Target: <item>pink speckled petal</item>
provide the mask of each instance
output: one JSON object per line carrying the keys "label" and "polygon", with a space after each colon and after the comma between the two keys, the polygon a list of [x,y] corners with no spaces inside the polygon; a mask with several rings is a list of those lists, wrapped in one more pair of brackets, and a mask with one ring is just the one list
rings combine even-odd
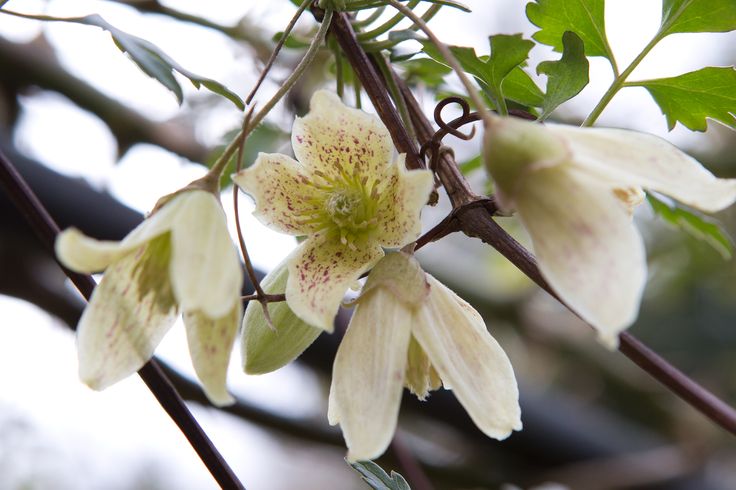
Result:
{"label": "pink speckled petal", "polygon": [[301,244],[288,259],[289,275],[285,292],[287,301],[295,314],[307,323],[330,332],[333,330],[333,321],[345,292],[361,275],[376,263],[384,254],[380,246],[374,243],[368,243],[354,250],[327,235],[318,235],[311,237]]}
{"label": "pink speckled petal", "polygon": [[316,91],[312,97],[310,104],[310,111],[305,117],[295,119],[292,131],[292,145],[296,158],[310,171],[319,171],[332,178],[339,178],[345,175],[357,175],[374,179],[381,178],[390,162],[394,149],[390,135],[380,120],[374,115],[344,105],[336,94],[326,91]]}
{"label": "pink speckled petal", "polygon": [[228,367],[233,346],[238,330],[242,309],[239,301],[229,313],[220,318],[210,319],[200,311],[190,312],[185,312],[183,316],[186,329],[190,353],[195,371],[209,400],[216,406],[222,406],[231,404],[235,401],[226,389],[226,380]]}
{"label": "pink speckled petal", "polygon": [[[152,357],[154,350],[174,322],[178,312],[173,302],[161,302],[156,291],[142,292],[138,286],[138,279],[143,272],[138,265],[145,246],[112,263],[107,269],[103,278],[94,291],[89,304],[81,317],[77,331],[79,373],[81,380],[93,389],[101,390],[123,379],[138,370]],[[165,275],[161,280],[160,290],[167,289],[165,284],[170,280]]]}
{"label": "pink speckled petal", "polygon": [[255,215],[262,223],[277,231],[294,235],[305,235],[315,233],[326,225],[319,218],[323,213],[324,194],[312,184],[305,169],[300,163],[285,155],[260,153],[252,166],[233,175],[233,181],[247,193],[253,197],[256,203]]}
{"label": "pink speckled petal", "polygon": [[385,192],[381,193],[377,216],[377,223],[381,244],[387,247],[399,248],[418,237],[421,231],[420,213],[427,201],[434,182],[432,172],[428,170],[407,170],[404,161],[404,155],[401,154],[391,169],[391,174],[385,185]]}

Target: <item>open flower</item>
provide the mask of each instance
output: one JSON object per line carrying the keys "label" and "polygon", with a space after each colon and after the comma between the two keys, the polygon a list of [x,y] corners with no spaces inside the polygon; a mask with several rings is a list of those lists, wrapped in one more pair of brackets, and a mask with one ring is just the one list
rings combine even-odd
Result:
{"label": "open flower", "polygon": [[242,269],[228,231],[224,212],[217,197],[204,190],[185,190],[163,199],[157,210],[120,242],[100,241],[87,237],[75,228],[65,230],[56,240],[56,253],[62,263],[70,269],[82,273],[105,272],[80,320],[77,335],[80,378],[91,387],[101,390],[137,371],[151,358],[156,347],[182,310],[193,365],[209,399],[218,406],[233,402],[225,387],[226,373],[241,314]]}
{"label": "open flower", "polygon": [[377,264],[370,274],[335,359],[329,402],[328,416],[331,424],[340,423],[347,445],[349,460],[367,460],[378,456],[385,451],[395,431],[402,391],[405,385],[421,399],[442,383],[453,392],[478,427],[491,438],[503,439],[522,427],[518,402],[518,390],[511,364],[503,350],[489,333],[480,315],[471,306],[434,278],[424,272],[412,256],[399,252],[389,254]]}
{"label": "open flower", "polygon": [[732,204],[736,198],[736,180],[718,179],[692,158],[661,138],[628,130],[588,128],[536,123],[510,118],[494,118],[494,123],[485,131],[485,163],[497,186],[499,203],[504,210],[515,210],[530,235],[541,272],[552,288],[566,304],[598,330],[600,339],[611,348],[617,346],[618,334],[636,319],[646,279],[646,255],[642,239],[632,221],[632,209],[643,201],[643,188],[666,194],[690,206],[709,212],[718,211]]}
{"label": "open flower", "polygon": [[420,211],[427,200],[433,184],[431,172],[424,170],[406,171],[403,154],[396,158],[390,135],[378,118],[362,111],[345,106],[335,94],[319,90],[312,96],[309,114],[295,120],[292,132],[292,144],[296,160],[281,154],[260,154],[253,165],[233,176],[233,181],[256,200],[255,215],[265,224],[281,232],[308,237],[288,259],[288,278],[285,291],[287,302],[297,316],[312,325],[331,331],[335,314],[347,288],[384,255],[382,247],[400,247],[415,239],[420,231]]}

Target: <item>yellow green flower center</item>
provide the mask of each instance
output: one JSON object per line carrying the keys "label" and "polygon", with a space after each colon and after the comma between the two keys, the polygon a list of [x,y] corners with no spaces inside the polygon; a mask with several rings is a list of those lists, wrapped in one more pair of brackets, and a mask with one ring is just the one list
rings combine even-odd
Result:
{"label": "yellow green flower center", "polygon": [[319,198],[315,199],[315,212],[306,219],[310,222],[320,222],[328,233],[335,233],[339,235],[339,240],[351,249],[355,249],[355,243],[364,241],[376,227],[377,219],[376,217],[381,198],[381,189],[386,185],[381,185],[378,179],[370,179],[365,176],[359,176],[357,166],[352,174],[348,174],[343,167],[338,167],[339,174],[329,175],[316,170],[314,177],[310,183],[321,191]]}

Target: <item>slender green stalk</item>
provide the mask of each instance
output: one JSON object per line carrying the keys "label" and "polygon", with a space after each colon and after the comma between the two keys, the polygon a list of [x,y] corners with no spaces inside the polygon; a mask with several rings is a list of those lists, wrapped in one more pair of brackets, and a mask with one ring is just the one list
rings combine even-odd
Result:
{"label": "slender green stalk", "polygon": [[[374,39],[380,35],[385,33],[390,30],[406,17],[400,13],[398,13],[384,23],[374,29],[357,34],[356,36],[359,41],[366,41]],[[412,9],[416,7],[419,4],[420,0],[413,0],[408,3],[406,7]]]}
{"label": "slender green stalk", "polygon": [[366,27],[376,21],[382,14],[385,10],[384,6],[377,8],[367,17],[365,19],[353,21],[352,24],[355,29],[358,29]]}
{"label": "slender green stalk", "polygon": [[296,23],[302,14],[312,2],[312,0],[303,0],[296,12],[291,19],[274,49],[266,65],[261,72],[259,78],[251,91],[245,100],[245,104],[249,104],[264,80],[267,74],[272,67],[280,51],[287,39]]}
{"label": "slender green stalk", "polygon": [[353,72],[353,87],[354,91],[356,108],[361,109],[362,107],[362,102],[361,98],[362,92],[362,86],[360,81],[357,76]]}
{"label": "slender green stalk", "polygon": [[583,127],[589,127],[594,124],[602,112],[621,88],[625,86],[626,79],[664,36],[665,29],[661,29],[648,44],[644,48],[639,54],[621,74],[615,77],[614,81],[598,103],[582,124]]}
{"label": "slender green stalk", "polygon": [[291,74],[284,82],[278,90],[273,96],[252,119],[247,128],[241,129],[235,137],[228,145],[212,167],[209,173],[221,175],[224,171],[229,161],[239,146],[242,139],[246,136],[260,123],[276,104],[294,86],[314,60],[318,52],[320,47],[324,42],[332,19],[333,13],[332,8],[325,11],[323,20],[317,33],[312,40],[304,56]]}

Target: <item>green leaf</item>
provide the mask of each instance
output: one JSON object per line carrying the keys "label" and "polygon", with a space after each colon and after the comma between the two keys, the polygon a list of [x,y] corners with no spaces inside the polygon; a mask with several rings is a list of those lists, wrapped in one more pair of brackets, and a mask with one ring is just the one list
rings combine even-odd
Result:
{"label": "green leaf", "polygon": [[505,97],[524,106],[531,107],[541,107],[544,100],[544,94],[529,75],[520,67],[516,67],[507,75],[502,84],[503,93]]}
{"label": "green leaf", "polygon": [[541,29],[533,35],[534,39],[543,44],[550,45],[557,51],[563,51],[563,34],[567,31],[572,31],[583,40],[586,56],[602,56],[614,62],[613,55],[606,37],[604,15],[604,0],[536,0],[526,5],[526,14],[528,19]]}
{"label": "green leaf", "polygon": [[[301,36],[292,32],[285,40],[283,46],[290,49],[307,49],[310,45],[310,39]],[[284,32],[279,30],[272,38],[272,42],[278,43],[283,37]]]}
{"label": "green leaf", "polygon": [[471,159],[461,163],[458,166],[461,172],[465,175],[469,173],[478,169],[482,168],[483,164],[483,160],[482,155],[479,154]]}
{"label": "green leaf", "polygon": [[158,81],[175,95],[179,104],[183,103],[183,95],[181,87],[173,75],[175,71],[188,78],[195,87],[203,86],[209,90],[228,99],[240,109],[245,109],[242,101],[237,95],[215,80],[199,76],[185,69],[152,43],[148,41],[120,30],[106,22],[101,16],[95,14],[83,17],[62,20],[98,27],[109,32],[118,48],[127,54],[136,65],[145,73]]}
{"label": "green leaf", "polygon": [[392,471],[390,476],[379,466],[371,461],[357,461],[359,462],[349,463],[361,476],[363,480],[374,490],[412,490],[401,474]]}
{"label": "green leaf", "polygon": [[483,79],[494,91],[495,98],[499,101],[503,99],[502,83],[512,70],[525,64],[531,49],[535,46],[532,41],[523,39],[521,34],[511,35],[501,34],[489,37],[491,50],[491,54],[486,64],[486,78]]}
{"label": "green leaf", "polygon": [[[542,93],[531,78],[521,68],[526,62],[529,52],[534,45],[532,41],[524,40],[521,34],[514,35],[497,35],[489,38],[491,56],[478,57],[474,49],[470,47],[450,46],[450,51],[458,60],[464,70],[478,79],[481,86],[494,101],[496,106],[501,99],[505,97],[525,105],[536,106],[542,102]],[[423,51],[433,59],[447,66],[447,62],[433,44],[427,41],[422,41]]]}
{"label": "green leaf", "polygon": [[662,26],[659,34],[663,36],[675,33],[716,32],[725,32],[736,30],[736,1],[732,0],[663,0],[662,9]]}
{"label": "green leaf", "polygon": [[561,59],[557,61],[546,61],[539,64],[537,68],[537,73],[548,75],[548,80],[543,105],[543,112],[539,119],[546,119],[559,105],[577,95],[589,82],[589,64],[584,52],[584,45],[582,39],[572,31],[566,31],[563,35],[563,53]]}
{"label": "green leaf", "polygon": [[684,231],[698,240],[704,241],[714,248],[725,259],[730,259],[733,251],[733,242],[729,236],[718,223],[713,220],[680,207],[675,204],[669,205],[658,199],[650,193],[647,193],[647,198],[652,208],[657,215],[673,226]]}
{"label": "green leaf", "polygon": [[695,131],[704,131],[708,128],[706,118],[714,119],[736,130],[736,69],[732,67],[706,67],[706,68],[674,77],[627,83],[627,86],[642,86],[648,90],[667,119],[670,131],[678,121],[688,128]]}

